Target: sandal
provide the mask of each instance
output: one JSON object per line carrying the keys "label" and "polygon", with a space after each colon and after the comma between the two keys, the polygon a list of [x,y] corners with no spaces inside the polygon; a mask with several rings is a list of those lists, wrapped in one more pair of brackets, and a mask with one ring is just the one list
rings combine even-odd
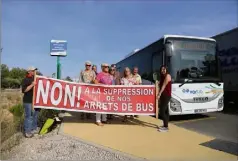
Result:
{"label": "sandal", "polygon": [[96,122],[96,125],[101,126],[103,126],[103,123],[99,122]]}

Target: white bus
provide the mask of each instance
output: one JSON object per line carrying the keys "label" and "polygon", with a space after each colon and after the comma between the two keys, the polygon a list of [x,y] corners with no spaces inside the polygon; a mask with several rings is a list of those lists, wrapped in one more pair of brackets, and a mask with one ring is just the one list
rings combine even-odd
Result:
{"label": "white bus", "polygon": [[171,35],[164,35],[161,39],[136,52],[117,63],[117,68],[121,73],[126,66],[132,68],[135,66],[139,68],[139,72],[143,79],[151,81],[159,80],[159,70],[161,65],[165,65],[167,66],[172,77],[172,97],[169,106],[169,111],[170,115],[176,115],[191,114],[213,112],[223,110],[223,82],[221,81],[221,77],[219,65],[219,60],[217,56],[217,52],[216,41],[211,38],[195,37],[191,36]]}

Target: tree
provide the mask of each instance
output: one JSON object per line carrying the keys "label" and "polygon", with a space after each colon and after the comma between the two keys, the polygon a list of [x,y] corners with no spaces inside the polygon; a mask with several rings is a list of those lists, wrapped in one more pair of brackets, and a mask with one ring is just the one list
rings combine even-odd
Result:
{"label": "tree", "polygon": [[64,79],[67,81],[68,81],[72,82],[73,80],[68,76]]}
{"label": "tree", "polygon": [[6,78],[4,78],[2,82],[2,87],[5,88],[19,88],[21,84],[21,82],[17,79],[12,78],[8,77]]}
{"label": "tree", "polygon": [[1,79],[3,79],[9,76],[9,69],[7,65],[3,64],[1,66]]}
{"label": "tree", "polygon": [[18,68],[13,68],[10,70],[9,77],[12,78],[21,80],[25,77],[26,73],[26,70],[24,69],[19,68],[17,67]]}
{"label": "tree", "polygon": [[4,88],[8,88],[9,87],[9,83],[7,78],[5,78],[1,80],[1,87]]}

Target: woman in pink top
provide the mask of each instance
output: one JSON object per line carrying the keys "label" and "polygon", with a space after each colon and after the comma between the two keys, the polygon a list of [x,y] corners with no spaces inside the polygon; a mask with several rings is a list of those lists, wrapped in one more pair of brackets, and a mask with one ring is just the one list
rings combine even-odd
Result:
{"label": "woman in pink top", "polygon": [[[102,72],[98,73],[95,80],[95,84],[99,84],[112,85],[112,79],[110,74],[109,73],[109,65],[104,63],[104,64],[101,65],[102,69]],[[107,115],[105,114],[96,113],[96,123],[98,126],[102,126],[104,122],[105,123],[110,123],[107,120]],[[101,119],[102,116],[102,121]]]}
{"label": "woman in pink top", "polygon": [[[127,66],[124,70],[124,75],[122,79],[121,80],[121,85],[127,85],[128,86],[137,85],[140,83],[134,78],[136,77],[133,77],[129,68]],[[125,115],[123,121],[124,122],[128,121],[127,120],[127,115]]]}

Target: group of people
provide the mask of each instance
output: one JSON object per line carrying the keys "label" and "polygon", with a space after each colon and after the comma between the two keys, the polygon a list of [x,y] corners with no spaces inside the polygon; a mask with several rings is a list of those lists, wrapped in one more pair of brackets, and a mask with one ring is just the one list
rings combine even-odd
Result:
{"label": "group of people", "polygon": [[[133,68],[133,72],[127,67],[125,68],[122,77],[116,69],[116,65],[114,64],[110,65],[105,63],[101,64],[101,72],[97,73],[97,66],[92,64],[89,60],[85,64],[85,69],[80,72],[80,77],[79,81],[84,83],[93,84],[118,85],[127,85],[129,86],[134,85],[138,85],[142,84],[142,80],[140,75],[138,73],[138,68],[136,67]],[[27,70],[26,76],[22,83],[22,93],[24,93],[23,99],[24,115],[24,127],[25,137],[29,138],[35,136],[33,135],[39,133],[39,128],[37,127],[38,119],[39,109],[33,108],[32,104],[33,98],[33,88],[35,85],[34,78],[34,74],[38,68],[30,67]],[[160,71],[159,91],[157,95],[159,102],[159,113],[163,121],[163,126],[159,127],[160,132],[168,132],[169,113],[168,104],[171,98],[171,77],[166,66],[161,66]],[[105,123],[109,123],[108,120],[112,119],[112,115],[108,115],[104,114],[96,113],[96,124],[101,126]],[[85,116],[90,119],[91,114],[87,113],[82,113],[81,117],[84,118]],[[127,116],[124,116],[123,122],[127,121]],[[133,117],[138,117],[136,116],[130,116]]]}
{"label": "group of people", "polygon": [[[124,70],[122,77],[119,72],[118,72],[115,64],[110,65],[105,63],[101,64],[101,72],[97,73],[97,66],[92,64],[90,61],[86,61],[85,64],[85,69],[80,72],[80,76],[79,81],[80,82],[91,84],[95,84],[116,85],[127,85],[129,86],[134,85],[138,85],[142,84],[142,80],[140,75],[138,73],[138,67],[134,67],[132,73],[130,69],[131,68],[126,67]],[[108,124],[110,119],[112,119],[112,115],[101,114],[97,113],[96,116],[96,124],[100,126],[103,126],[103,124]],[[91,114],[90,113],[82,113],[81,116],[82,120],[86,117],[88,120],[91,116]],[[124,116],[123,122],[127,122],[127,116]],[[137,116],[130,116],[133,117],[139,117]]]}
{"label": "group of people", "polygon": [[[80,72],[80,75],[79,82],[87,83],[92,84],[118,85],[128,85],[126,86],[140,85],[142,84],[142,80],[140,75],[138,73],[138,67],[134,67],[132,73],[129,67],[125,67],[124,70],[123,75],[122,75],[118,72],[115,64],[110,65],[105,63],[101,64],[101,72],[97,73],[97,66],[92,64],[90,61],[86,61],[85,64],[85,69]],[[159,131],[164,132],[168,131],[169,112],[168,105],[169,102],[171,98],[171,77],[166,66],[161,66],[160,71],[159,91],[157,96],[160,102],[159,108],[160,106],[160,112],[159,112],[164,124],[162,127],[159,127]],[[104,126],[102,125],[110,123],[108,120],[112,119],[112,115],[109,115],[97,113],[96,116],[96,124],[100,126]],[[80,118],[84,119],[85,117],[89,119],[92,115],[89,113],[82,113]],[[127,122],[127,116],[124,116],[123,122]],[[135,117],[139,117],[137,116],[131,116],[132,118]]]}

